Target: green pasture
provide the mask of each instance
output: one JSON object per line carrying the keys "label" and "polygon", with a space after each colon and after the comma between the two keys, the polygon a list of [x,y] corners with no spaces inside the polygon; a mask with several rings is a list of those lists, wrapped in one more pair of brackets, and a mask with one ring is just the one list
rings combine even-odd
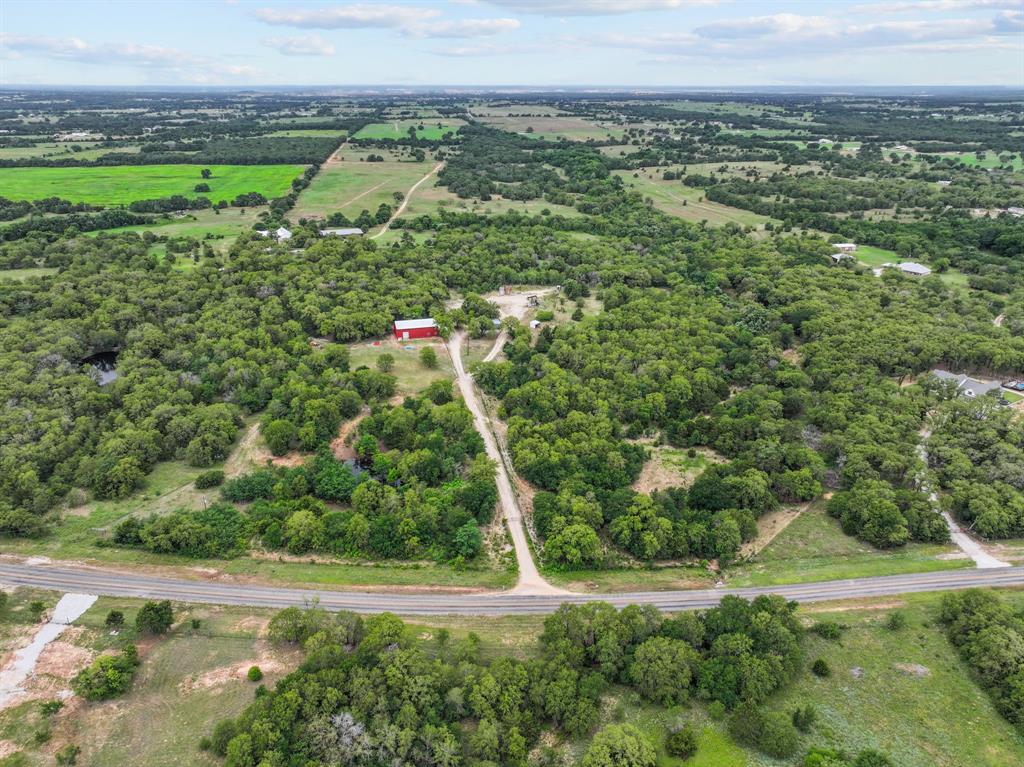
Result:
{"label": "green pasture", "polygon": [[409,138],[409,128],[416,127],[416,138],[435,141],[441,139],[445,133],[454,133],[465,123],[460,120],[426,118],[421,120],[396,120],[388,122],[372,123],[364,127],[354,135],[355,139],[398,139]]}
{"label": "green pasture", "polygon": [[[290,189],[291,181],[303,172],[304,165],[146,165],[140,166],[82,167],[29,167],[7,168],[0,172],[0,196],[15,200],[32,200],[55,196],[72,201],[103,205],[123,205],[139,200],[181,195],[191,198],[202,195],[214,202],[229,201],[240,194],[258,192],[269,198],[282,196]],[[209,184],[210,192],[196,193],[193,188],[200,183]],[[211,179],[202,179],[200,171],[208,167],[212,172]]]}

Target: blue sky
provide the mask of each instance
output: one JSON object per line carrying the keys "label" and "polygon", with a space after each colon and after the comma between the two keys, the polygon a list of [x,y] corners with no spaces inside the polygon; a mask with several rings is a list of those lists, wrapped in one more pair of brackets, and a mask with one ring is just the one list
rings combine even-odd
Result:
{"label": "blue sky", "polygon": [[1024,85],[1024,0],[888,0],[781,2],[742,0],[431,0],[344,3],[237,0],[63,0],[0,0],[0,84],[163,85],[517,85],[722,86],[745,85]]}

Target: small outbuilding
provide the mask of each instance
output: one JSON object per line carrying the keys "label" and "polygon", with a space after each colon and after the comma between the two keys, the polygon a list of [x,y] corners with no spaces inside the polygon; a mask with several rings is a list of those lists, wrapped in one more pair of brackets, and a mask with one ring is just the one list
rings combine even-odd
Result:
{"label": "small outbuilding", "polygon": [[930,275],[932,271],[930,268],[915,262],[901,262],[896,267],[903,273],[912,276],[926,276]]}
{"label": "small outbuilding", "polygon": [[398,320],[394,322],[393,329],[395,338],[402,340],[406,340],[420,338],[435,337],[439,335],[439,329],[436,321],[432,318],[420,318],[422,319]]}
{"label": "small outbuilding", "polygon": [[329,228],[327,229],[320,229],[318,234],[322,237],[339,237],[360,236],[364,234],[363,230],[360,228]]}

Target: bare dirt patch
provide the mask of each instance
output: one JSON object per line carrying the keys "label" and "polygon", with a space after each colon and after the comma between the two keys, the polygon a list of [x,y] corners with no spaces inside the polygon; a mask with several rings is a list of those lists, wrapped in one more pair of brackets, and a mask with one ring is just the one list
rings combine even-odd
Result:
{"label": "bare dirt patch", "polygon": [[332,451],[336,459],[341,461],[348,460],[354,460],[357,456],[352,444],[355,432],[360,422],[369,413],[368,409],[355,418],[349,421],[342,423],[339,428],[337,436],[330,443]]}
{"label": "bare dirt patch", "polygon": [[654,447],[650,459],[645,463],[640,475],[632,487],[636,492],[645,493],[676,487],[689,487],[708,464],[723,462],[723,458],[713,451],[706,448],[697,448],[696,453],[701,460],[692,466],[688,465],[685,452],[672,448]]}
{"label": "bare dirt patch", "polygon": [[762,550],[806,509],[807,505],[797,507],[785,507],[764,515],[757,521],[758,529],[758,534],[755,539],[742,545],[740,551],[741,556],[747,557],[752,556]]}
{"label": "bare dirt patch", "polygon": [[94,656],[93,652],[74,643],[84,632],[83,627],[71,627],[64,632],[63,638],[52,642],[43,650],[36,664],[35,671],[36,675],[45,675],[69,681],[80,670],[90,663]]}
{"label": "bare dirt patch", "polygon": [[781,355],[783,359],[792,364],[798,366],[802,364],[803,358],[801,352],[795,348],[790,348],[783,351]]}
{"label": "bare dirt patch", "polygon": [[10,741],[6,740],[0,740],[0,759],[4,759],[12,754],[17,753],[20,749],[17,745]]}
{"label": "bare dirt patch", "polygon": [[197,676],[185,679],[177,687],[182,694],[187,694],[195,690],[205,690],[221,687],[231,682],[247,681],[249,669],[257,665],[264,674],[276,674],[286,671],[294,665],[286,662],[277,656],[267,642],[261,640],[256,643],[257,656],[245,661],[209,670]]}

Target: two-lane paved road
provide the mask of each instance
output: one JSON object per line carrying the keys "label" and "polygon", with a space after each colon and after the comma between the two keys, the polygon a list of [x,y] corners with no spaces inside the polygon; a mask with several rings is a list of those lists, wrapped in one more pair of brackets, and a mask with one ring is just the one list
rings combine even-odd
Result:
{"label": "two-lane paved road", "polygon": [[583,595],[579,594],[537,595],[509,592],[478,594],[443,594],[434,592],[419,594],[378,592],[374,593],[303,589],[151,577],[125,572],[66,565],[33,565],[0,563],[0,583],[99,595],[172,600],[186,602],[272,608],[306,605],[317,599],[321,607],[332,611],[350,610],[362,613],[394,612],[405,615],[434,615],[451,614],[474,615],[548,614],[565,602],[607,601],[619,607],[631,604],[650,604],[666,612],[712,607],[726,594],[750,598],[771,592],[800,602],[879,597],[909,593],[950,590],[977,587],[1024,587],[1024,567],[958,570],[763,587]]}

